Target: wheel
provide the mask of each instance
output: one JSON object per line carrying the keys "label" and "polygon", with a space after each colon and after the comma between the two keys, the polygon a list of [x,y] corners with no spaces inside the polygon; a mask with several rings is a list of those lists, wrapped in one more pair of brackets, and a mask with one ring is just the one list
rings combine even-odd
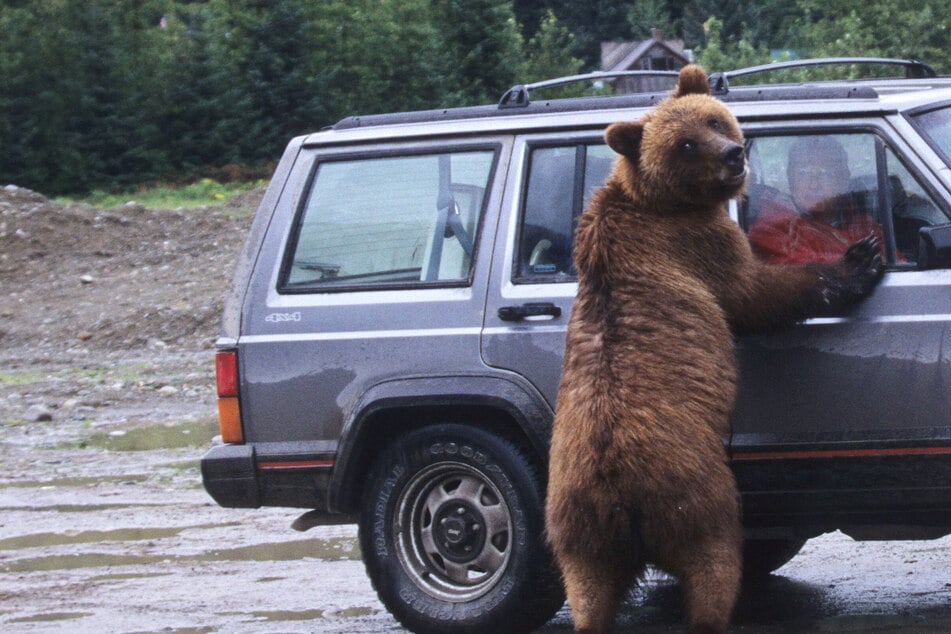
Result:
{"label": "wheel", "polygon": [[543,538],[543,481],[527,456],[513,444],[481,429],[459,424],[445,424],[416,430],[392,443],[379,459],[367,483],[360,523],[360,543],[367,572],[382,603],[407,628],[418,633],[479,632],[520,632],[532,630],[550,619],[565,601],[560,581]]}
{"label": "wheel", "polygon": [[807,539],[753,539],[744,541],[743,552],[743,572],[745,580],[760,577],[765,577],[792,559],[801,550]]}

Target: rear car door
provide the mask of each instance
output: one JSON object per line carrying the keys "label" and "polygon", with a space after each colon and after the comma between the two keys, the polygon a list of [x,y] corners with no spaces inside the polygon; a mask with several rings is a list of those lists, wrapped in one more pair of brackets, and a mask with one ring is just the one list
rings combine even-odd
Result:
{"label": "rear car door", "polygon": [[595,188],[603,184],[610,171],[614,155],[604,142],[601,129],[586,132],[518,136],[514,147],[496,245],[495,264],[489,285],[481,353],[487,365],[514,371],[529,380],[541,393],[553,409],[561,372],[567,322],[577,289],[576,275],[572,263],[572,243],[577,220]]}

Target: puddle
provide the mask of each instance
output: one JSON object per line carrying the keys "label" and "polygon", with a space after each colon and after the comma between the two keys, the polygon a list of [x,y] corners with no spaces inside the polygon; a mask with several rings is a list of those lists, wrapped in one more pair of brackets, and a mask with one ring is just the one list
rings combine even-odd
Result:
{"label": "puddle", "polygon": [[866,633],[876,631],[893,631],[913,623],[913,620],[901,615],[869,614],[857,614],[855,615],[847,615],[821,620],[813,624],[817,632],[853,632]]}
{"label": "puddle", "polygon": [[159,467],[177,471],[198,471],[200,467],[200,461],[197,459],[177,462],[162,463]]}
{"label": "puddle", "polygon": [[144,451],[208,446],[212,438],[219,433],[217,420],[211,419],[203,420],[168,424],[160,424],[95,434],[79,443],[82,448],[90,447],[115,451]]}
{"label": "puddle", "polygon": [[[232,549],[212,551],[194,555],[170,556],[166,554],[146,555],[124,555],[97,553],[88,553],[27,558],[0,563],[0,572],[44,572],[85,568],[143,565],[189,561],[215,562],[234,561],[294,561],[307,558],[330,561],[339,560],[360,560],[360,552],[355,538],[333,538],[328,540],[314,539],[280,543],[262,544]],[[32,538],[26,536],[3,541],[12,541]],[[181,532],[187,528],[167,529]],[[59,534],[54,535],[60,538],[69,537]],[[146,529],[161,531],[166,529]]]}
{"label": "puddle", "polygon": [[369,616],[378,613],[378,611],[369,607],[354,607],[336,611],[331,614],[334,616],[346,618]]}
{"label": "puddle", "polygon": [[62,621],[83,618],[94,615],[92,613],[76,612],[60,612],[56,613],[39,614],[34,616],[14,618],[6,622],[10,623],[41,623]]}
{"label": "puddle", "polygon": [[156,540],[177,536],[184,531],[192,529],[206,529],[235,526],[237,523],[223,523],[192,526],[159,528],[129,528],[104,531],[70,531],[62,533],[40,533],[4,539],[0,540],[0,551],[86,543]]}
{"label": "puddle", "polygon": [[[163,634],[209,634],[213,632],[220,631],[213,627],[191,628],[173,628],[167,627],[160,630]],[[154,634],[156,630],[144,630],[137,632],[129,632],[129,634]]]}
{"label": "puddle", "polygon": [[[329,611],[318,609],[313,609],[297,611],[282,610],[268,611],[256,611],[246,614],[253,617],[255,621],[282,622],[287,621],[307,621],[321,619],[326,617],[339,618],[349,618],[370,616],[380,612],[376,609],[361,606]],[[235,613],[222,613],[223,616],[230,616],[242,615],[246,613]]]}
{"label": "puddle", "polygon": [[0,507],[0,513],[13,511],[20,512],[34,512],[79,513],[140,508],[156,508],[170,505],[160,504],[73,504],[71,505],[57,505],[26,507]]}
{"label": "puddle", "polygon": [[160,555],[150,556],[128,555],[118,555],[98,553],[90,553],[78,555],[59,555],[17,560],[0,564],[0,572],[12,572],[16,573],[33,572],[47,572],[59,570],[72,570],[84,568],[90,568],[154,564],[170,560],[168,556]]}
{"label": "puddle", "polygon": [[300,611],[263,611],[250,613],[256,620],[273,621],[281,622],[282,621],[306,621],[324,618],[324,611],[319,609],[311,609]]}
{"label": "puddle", "polygon": [[124,475],[87,477],[64,478],[40,481],[17,481],[0,483],[0,489],[5,488],[46,488],[87,486],[105,483],[136,483],[148,481],[149,476],[144,474],[132,475],[126,474]]}
{"label": "puddle", "polygon": [[314,539],[268,544],[261,544],[226,550],[213,551],[195,558],[204,561],[291,561],[307,558],[315,558],[323,560],[359,560],[361,555],[355,538],[347,537],[325,539]]}
{"label": "puddle", "polygon": [[93,582],[102,581],[122,581],[134,579],[143,579],[168,576],[170,576],[174,573],[118,573],[116,574],[110,574],[94,576],[89,578],[89,581]]}

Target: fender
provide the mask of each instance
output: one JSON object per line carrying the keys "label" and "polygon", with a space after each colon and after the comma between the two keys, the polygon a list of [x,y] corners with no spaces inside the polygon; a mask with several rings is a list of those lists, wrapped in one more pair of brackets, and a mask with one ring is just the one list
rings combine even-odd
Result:
{"label": "fender", "polygon": [[366,444],[360,440],[368,433],[372,433],[370,420],[377,414],[390,410],[406,410],[420,408],[454,408],[469,406],[488,408],[503,412],[513,419],[536,453],[546,464],[554,411],[532,384],[519,377],[507,375],[459,375],[407,377],[379,383],[364,392],[352,407],[342,430],[329,491],[329,508],[333,511],[349,511],[348,502],[353,499],[359,481],[357,449]]}

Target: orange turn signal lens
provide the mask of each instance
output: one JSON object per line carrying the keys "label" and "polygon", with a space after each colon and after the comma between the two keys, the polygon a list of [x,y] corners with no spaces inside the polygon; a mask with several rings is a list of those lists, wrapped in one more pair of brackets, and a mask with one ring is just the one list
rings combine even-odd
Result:
{"label": "orange turn signal lens", "polygon": [[216,353],[215,360],[219,426],[223,443],[240,443],[244,441],[243,436],[239,400],[238,363],[237,352],[233,350],[224,350]]}
{"label": "orange turn signal lens", "polygon": [[219,427],[223,443],[242,443],[243,441],[239,401],[237,397],[220,397],[218,400],[218,413]]}

